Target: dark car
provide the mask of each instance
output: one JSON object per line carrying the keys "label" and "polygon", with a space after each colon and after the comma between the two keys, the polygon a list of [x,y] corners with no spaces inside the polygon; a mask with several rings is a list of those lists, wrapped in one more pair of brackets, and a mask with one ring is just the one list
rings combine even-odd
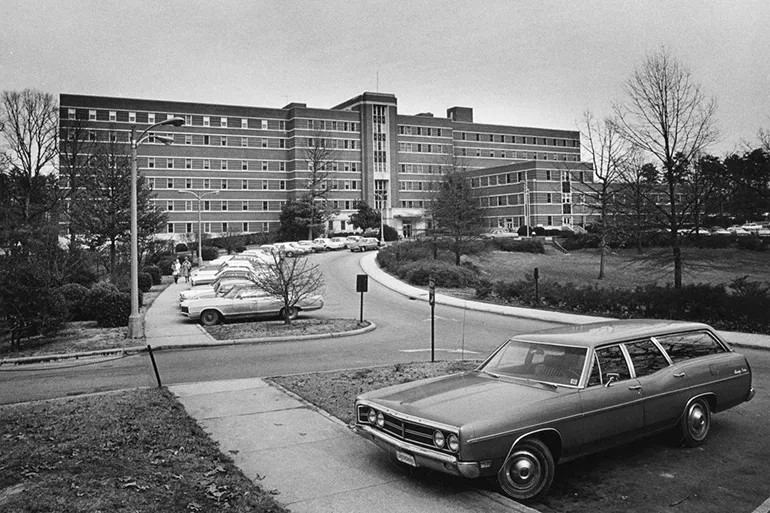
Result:
{"label": "dark car", "polygon": [[754,394],[750,365],[744,356],[733,351],[709,326],[697,323],[661,321],[629,320],[566,327],[513,337],[504,343],[474,371],[413,382],[362,394],[357,398],[354,430],[409,466],[426,468],[470,478],[485,476],[495,477],[502,491],[516,500],[533,500],[547,493],[554,476],[556,464],[655,433],[670,431],[685,445],[694,446],[706,441],[713,414],[750,400]]}

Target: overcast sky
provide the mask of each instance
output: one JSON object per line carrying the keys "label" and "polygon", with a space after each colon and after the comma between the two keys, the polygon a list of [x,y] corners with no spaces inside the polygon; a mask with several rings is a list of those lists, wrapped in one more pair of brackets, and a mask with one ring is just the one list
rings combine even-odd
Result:
{"label": "overcast sky", "polygon": [[429,112],[446,117],[446,109],[455,105],[473,107],[475,122],[566,129],[575,129],[582,112],[589,108],[598,117],[609,113],[612,103],[624,100],[623,83],[649,52],[665,46],[686,65],[707,94],[717,98],[721,141],[711,149],[718,156],[735,149],[743,141],[755,141],[758,128],[770,129],[770,4],[767,0],[695,1],[431,1],[425,0],[383,1],[190,1],[64,1],[0,0],[0,90],[34,88],[50,92],[276,107],[295,101],[326,109],[368,90],[396,94],[401,114]]}

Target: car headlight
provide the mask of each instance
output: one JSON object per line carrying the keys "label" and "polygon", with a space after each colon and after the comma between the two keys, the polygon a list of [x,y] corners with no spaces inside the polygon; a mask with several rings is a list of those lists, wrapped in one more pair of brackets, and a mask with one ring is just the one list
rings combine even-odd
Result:
{"label": "car headlight", "polygon": [[454,452],[458,452],[459,450],[460,445],[458,436],[454,434],[450,434],[448,438],[447,439],[447,446],[450,451]]}
{"label": "car headlight", "polygon": [[367,419],[369,423],[370,424],[374,425],[376,421],[377,416],[377,412],[373,409],[370,409],[368,413]]}
{"label": "car headlight", "polygon": [[378,412],[376,416],[376,423],[378,427],[383,428],[385,423],[384,417],[383,413],[379,412]]}
{"label": "car headlight", "polygon": [[435,446],[439,448],[443,448],[445,444],[445,437],[443,433],[438,430],[434,432],[433,437],[433,441]]}

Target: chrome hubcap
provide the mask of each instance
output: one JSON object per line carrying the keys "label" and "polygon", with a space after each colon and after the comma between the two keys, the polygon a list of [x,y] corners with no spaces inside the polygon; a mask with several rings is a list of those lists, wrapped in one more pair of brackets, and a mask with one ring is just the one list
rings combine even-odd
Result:
{"label": "chrome hubcap", "polygon": [[518,487],[527,487],[532,485],[536,481],[536,477],[539,471],[539,467],[537,461],[534,456],[528,453],[522,453],[515,456],[509,475],[513,484]]}
{"label": "chrome hubcap", "polygon": [[699,438],[703,436],[708,428],[706,412],[705,413],[700,405],[694,405],[690,411],[690,421],[691,431],[694,437]]}

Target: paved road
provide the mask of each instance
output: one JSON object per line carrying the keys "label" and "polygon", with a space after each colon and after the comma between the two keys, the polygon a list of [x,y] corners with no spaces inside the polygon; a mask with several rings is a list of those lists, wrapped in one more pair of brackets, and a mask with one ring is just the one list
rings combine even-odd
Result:
{"label": "paved road", "polygon": [[[159,352],[155,354],[163,384],[174,384],[237,378],[258,377],[425,360],[430,358],[430,309],[426,302],[413,301],[370,280],[364,303],[364,317],[378,325],[375,331],[354,337]],[[34,370],[22,369],[0,370],[0,404],[41,399],[140,386],[154,386],[155,380],[148,354],[141,354],[111,361],[71,361],[39,367]],[[477,358],[488,353],[511,334],[542,329],[554,325],[546,322],[503,317],[498,315],[437,305],[435,329],[436,359]],[[347,252],[335,252],[311,256],[320,265],[326,279],[326,306],[316,316],[359,318],[360,295],[355,292],[355,278],[361,271],[359,264],[360,254]],[[176,322],[186,322],[181,316]]]}

